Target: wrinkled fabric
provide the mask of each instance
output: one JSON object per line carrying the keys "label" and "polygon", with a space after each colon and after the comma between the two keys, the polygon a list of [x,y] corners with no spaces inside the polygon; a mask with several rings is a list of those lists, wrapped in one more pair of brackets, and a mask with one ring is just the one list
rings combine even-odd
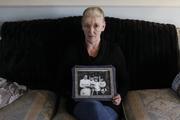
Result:
{"label": "wrinkled fabric", "polygon": [[171,89],[172,88],[180,97],[180,73],[178,73],[174,79],[172,83]]}
{"label": "wrinkled fabric", "polygon": [[3,78],[0,78],[0,108],[1,108],[11,103],[21,96],[27,91],[27,87],[23,85],[19,85],[18,83],[14,82],[10,82],[7,80]]}

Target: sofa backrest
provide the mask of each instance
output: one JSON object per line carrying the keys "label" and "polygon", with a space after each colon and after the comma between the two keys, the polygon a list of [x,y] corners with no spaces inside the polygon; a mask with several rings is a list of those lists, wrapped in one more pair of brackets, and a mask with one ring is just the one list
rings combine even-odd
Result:
{"label": "sofa backrest", "polygon": [[31,21],[6,22],[2,25],[1,33],[2,39],[0,42],[0,69],[0,75],[10,80],[15,81],[21,84],[27,85],[30,89],[45,89],[56,90],[58,87],[52,85],[58,85],[55,83],[57,80],[57,75],[58,59],[59,53],[57,49],[62,44],[57,44],[56,42],[60,43],[60,39],[55,37],[59,35],[59,20],[33,20]]}
{"label": "sofa backrest", "polygon": [[[58,70],[62,65],[64,49],[69,43],[78,42],[84,38],[81,28],[81,16],[76,17],[70,17],[54,19],[22,21],[12,22],[5,22],[2,26],[1,33],[2,39],[0,42],[0,74],[1,76],[26,85],[33,89],[49,89],[58,91],[59,84],[63,84],[63,80],[60,80]],[[107,17],[106,19],[107,25],[102,37],[118,44],[121,48],[125,57],[130,79],[130,89],[136,89],[159,88],[170,87],[172,81],[174,77],[178,72],[178,45],[176,29],[175,25],[157,23],[138,20],[123,19]]]}

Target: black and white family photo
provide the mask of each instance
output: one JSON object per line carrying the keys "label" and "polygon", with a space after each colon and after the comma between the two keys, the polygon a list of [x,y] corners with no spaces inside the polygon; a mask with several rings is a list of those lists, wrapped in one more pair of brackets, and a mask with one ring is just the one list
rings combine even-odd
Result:
{"label": "black and white family photo", "polygon": [[93,68],[95,67],[86,68],[82,67],[84,68],[75,68],[74,90],[75,88],[74,92],[73,90],[75,97],[80,98],[104,98],[102,99],[107,98],[111,96],[115,93],[115,89],[114,77],[113,73],[114,71],[110,68]]}
{"label": "black and white family photo", "polygon": [[[83,74],[83,78],[81,79],[80,77],[79,82],[79,94],[82,96],[100,95],[106,95],[104,94],[109,95],[110,93],[110,84],[108,80],[109,78],[109,76],[104,76],[109,74],[100,75],[100,74],[98,75],[91,75],[91,73],[87,74],[89,73],[85,74],[81,73]],[[94,72],[92,73],[93,74],[94,74]],[[104,78],[106,77],[107,79]]]}

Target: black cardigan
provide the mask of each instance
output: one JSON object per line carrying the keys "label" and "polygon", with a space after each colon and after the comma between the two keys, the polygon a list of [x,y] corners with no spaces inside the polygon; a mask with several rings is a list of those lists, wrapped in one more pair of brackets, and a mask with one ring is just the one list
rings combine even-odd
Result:
{"label": "black cardigan", "polygon": [[[117,93],[119,93],[123,99],[127,92],[128,88],[128,77],[125,63],[125,59],[119,46],[117,45],[104,40],[101,40],[99,52],[97,56],[93,58],[88,55],[84,42],[81,43],[83,44],[74,45],[70,45],[67,49],[64,60],[65,62],[64,66],[62,69],[66,72],[62,75],[64,75],[64,80],[65,84],[60,88],[64,88],[63,93],[68,96],[71,100],[71,102],[67,104],[70,104],[69,109],[72,109],[73,106],[71,106],[73,101],[71,98],[72,94],[72,73],[71,71],[75,64],[76,65],[111,65],[115,67],[116,71],[116,81]],[[111,100],[110,102],[102,102],[105,104],[110,106],[114,108],[118,111],[119,107],[112,104]]]}

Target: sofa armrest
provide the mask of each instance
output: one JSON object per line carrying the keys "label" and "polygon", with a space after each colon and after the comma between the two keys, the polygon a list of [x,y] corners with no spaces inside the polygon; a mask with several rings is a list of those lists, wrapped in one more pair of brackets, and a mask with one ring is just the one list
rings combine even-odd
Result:
{"label": "sofa armrest", "polygon": [[52,119],[54,113],[56,101],[56,97],[55,94],[49,91],[41,90],[29,90],[29,91],[19,98],[10,104],[6,106],[1,109],[0,110],[0,120],[38,120],[48,120]]}
{"label": "sofa armrest", "polygon": [[180,99],[178,95],[172,90],[167,88],[168,89],[149,89],[143,90],[129,91],[127,97],[127,98],[123,103],[123,107],[126,118],[126,120],[160,120],[158,119],[167,120],[171,119],[175,120],[179,120],[180,118]]}

